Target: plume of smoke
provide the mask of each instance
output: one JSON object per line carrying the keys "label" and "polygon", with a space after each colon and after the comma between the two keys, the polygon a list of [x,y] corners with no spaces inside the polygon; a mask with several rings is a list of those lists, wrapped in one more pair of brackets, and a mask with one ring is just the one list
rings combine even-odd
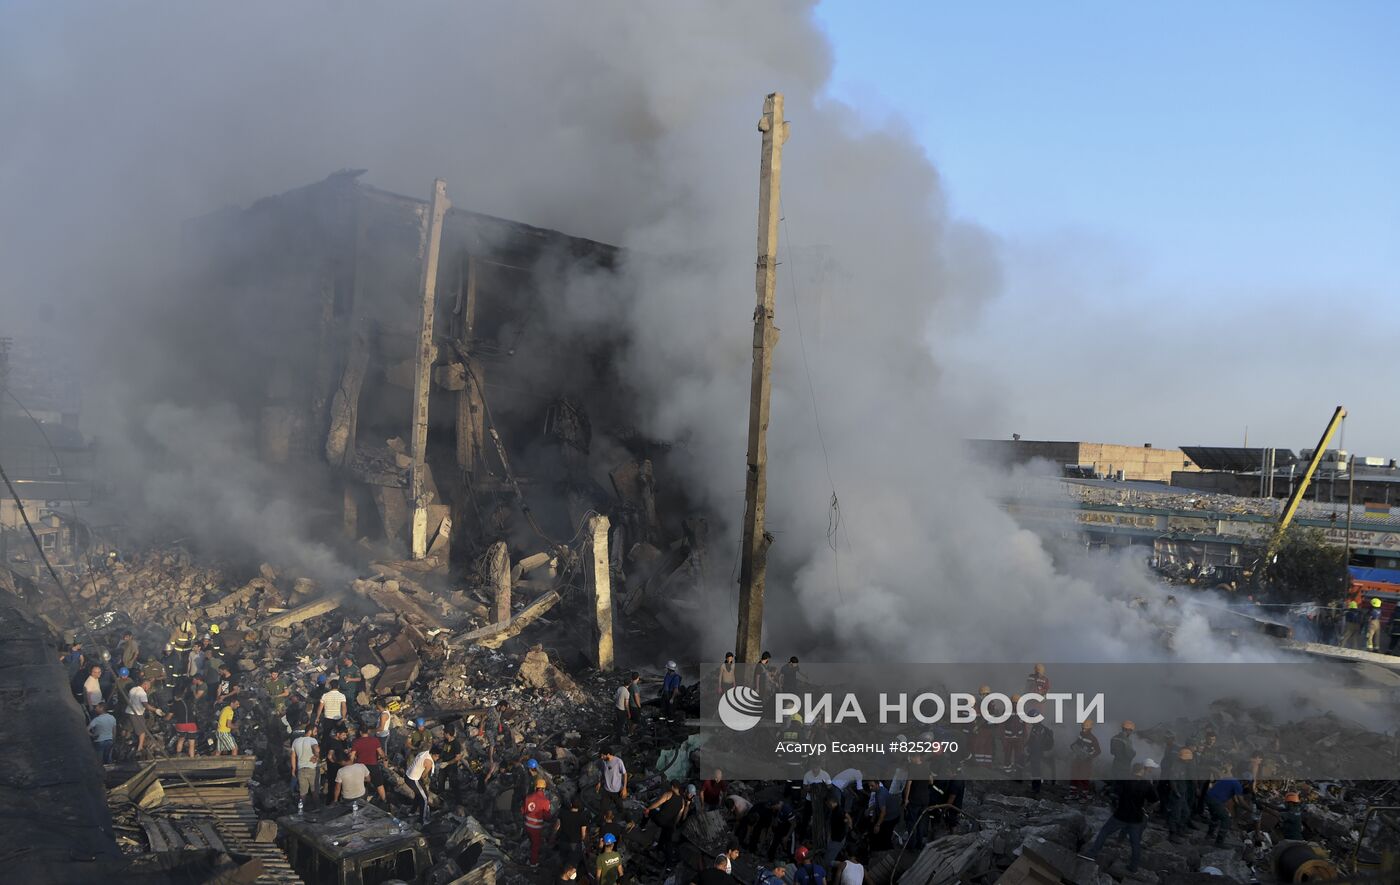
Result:
{"label": "plume of smoke", "polygon": [[[785,158],[777,359],[769,442],[770,626],[772,643],[841,657],[1119,659],[1139,654],[1155,629],[1112,580],[1142,582],[1140,569],[1119,569],[1117,578],[1063,574],[1044,545],[1000,509],[992,486],[963,463],[959,429],[976,392],[943,389],[936,356],[999,289],[995,239],[951,215],[936,170],[898,120],[873,123],[826,93],[832,52],[806,1],[644,6],[613,0],[568,6],[531,0],[509,3],[88,4],[79,8],[31,2],[12,7],[0,44],[0,115],[13,135],[0,155],[0,292],[19,307],[44,292],[97,378],[117,372],[132,382],[105,403],[111,414],[139,409],[168,449],[164,467],[141,463],[145,503],[207,535],[249,545],[269,558],[310,557],[305,567],[335,572],[334,554],[310,540],[305,516],[281,505],[255,458],[240,389],[211,389],[167,401],[168,375],[188,366],[188,346],[152,332],[170,306],[165,288],[145,286],[152,260],[179,246],[170,220],[315,180],[333,168],[369,166],[376,185],[421,194],[433,176],[447,177],[455,204],[626,246],[632,256],[616,278],[563,278],[554,323],[574,323],[577,335],[608,324],[625,331],[624,374],[651,434],[688,443],[685,484],[727,522],[716,536],[716,572],[723,570],[742,511],[758,146],[755,124],[765,92],[783,90],[792,131]],[[721,614],[702,624],[707,649],[727,646],[733,617]],[[733,614],[734,586],[722,572],[714,579],[715,612]],[[248,340],[207,341],[209,361],[233,359]],[[841,524],[830,532],[832,486],[839,495]],[[276,313],[251,322],[277,327]]]}

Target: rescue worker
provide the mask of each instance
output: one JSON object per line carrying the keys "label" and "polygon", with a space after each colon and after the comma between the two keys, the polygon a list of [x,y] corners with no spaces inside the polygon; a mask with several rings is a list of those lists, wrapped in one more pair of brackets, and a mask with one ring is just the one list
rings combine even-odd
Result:
{"label": "rescue worker", "polygon": [[1117,780],[1113,785],[1115,793],[1112,815],[1102,826],[1086,855],[1096,861],[1109,837],[1120,831],[1126,832],[1130,842],[1131,854],[1127,870],[1129,874],[1136,873],[1142,858],[1142,835],[1146,827],[1145,805],[1156,801],[1156,791],[1150,781],[1146,779],[1146,766],[1139,764],[1130,769],[1130,779]]}
{"label": "rescue worker", "polygon": [[663,862],[669,867],[676,860],[676,834],[689,809],[689,800],[682,792],[680,782],[672,780],[667,782],[658,798],[644,809],[644,817],[659,828],[658,844],[661,851]]}
{"label": "rescue worker", "polygon": [[[1054,733],[1042,720],[1030,726],[1026,741],[1026,752],[1028,773],[1032,779],[1031,786],[1032,793],[1038,795],[1042,786],[1042,775],[1046,762],[1049,761],[1054,747]],[[1032,717],[1041,715],[1039,705],[1028,705],[1027,711]]]}
{"label": "rescue worker", "polygon": [[1111,776],[1113,780],[1123,780],[1128,778],[1131,774],[1136,752],[1132,739],[1135,732],[1135,724],[1130,720],[1126,720],[1122,723],[1120,732],[1111,739],[1110,752],[1112,757]]}
{"label": "rescue worker", "polygon": [[1008,772],[1015,770],[1022,762],[1022,755],[1028,735],[1028,724],[1018,715],[1014,711],[1021,698],[1019,694],[1011,695],[1013,714],[1002,724],[1001,735],[1003,758],[1003,769]]}
{"label": "rescue worker", "polygon": [[1380,598],[1374,596],[1370,601],[1370,609],[1367,613],[1365,628],[1365,650],[1376,652],[1380,650],[1379,638],[1382,616],[1382,602]]}
{"label": "rescue worker", "polygon": [[1236,798],[1243,796],[1244,790],[1240,780],[1230,775],[1213,782],[1206,792],[1206,804],[1210,821],[1206,835],[1215,839],[1215,848],[1224,847],[1226,838],[1233,825],[1233,811]]}
{"label": "rescue worker", "polygon": [[991,768],[995,766],[996,752],[996,740],[995,727],[981,717],[981,703],[991,692],[990,685],[982,684],[978,690],[978,707],[973,719],[966,727],[969,736],[972,764],[982,768]]}
{"label": "rescue worker", "polygon": [[660,692],[663,708],[663,718],[669,721],[674,721],[675,710],[682,684],[682,680],[677,668],[676,662],[672,660],[666,662],[666,670]]}
{"label": "rescue worker", "polygon": [[1283,796],[1285,805],[1280,815],[1279,827],[1282,838],[1290,840],[1300,840],[1304,839],[1302,810],[1300,794],[1295,791],[1290,791]]}
{"label": "rescue worker", "polygon": [[1086,719],[1082,724],[1081,732],[1070,746],[1071,761],[1071,787],[1069,798],[1087,802],[1091,797],[1093,790],[1091,783],[1094,761],[1101,753],[1101,746],[1093,731],[1094,720]]}
{"label": "rescue worker", "polygon": [[1051,683],[1046,674],[1046,669],[1043,663],[1034,664],[1033,671],[1026,677],[1026,692],[1039,694],[1043,696],[1049,692]]}
{"label": "rescue worker", "polygon": [[1190,747],[1183,747],[1178,750],[1176,759],[1172,766],[1166,810],[1169,838],[1174,843],[1182,843],[1190,826],[1190,821],[1197,790],[1195,779],[1194,753]]}
{"label": "rescue worker", "polygon": [[1359,603],[1355,600],[1349,600],[1346,605],[1346,610],[1343,617],[1343,629],[1339,645],[1344,648],[1353,648],[1359,635],[1361,625],[1360,620]]}
{"label": "rescue worker", "polygon": [[186,673],[188,668],[188,659],[196,638],[195,625],[186,615],[171,634],[169,642],[172,649],[178,660],[180,675]]}
{"label": "rescue worker", "polygon": [[543,847],[545,831],[551,820],[551,803],[545,791],[546,783],[543,779],[537,779],[534,783],[534,790],[526,796],[521,806],[521,811],[524,818],[525,831],[530,843],[530,855],[529,866],[534,869],[539,865],[541,851]]}

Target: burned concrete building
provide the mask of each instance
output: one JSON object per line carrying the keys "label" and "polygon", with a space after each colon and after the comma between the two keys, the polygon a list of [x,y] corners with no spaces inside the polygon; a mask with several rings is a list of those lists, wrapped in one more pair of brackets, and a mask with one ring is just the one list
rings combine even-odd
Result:
{"label": "burned concrete building", "polygon": [[703,542],[704,522],[678,490],[660,481],[670,446],[637,432],[627,381],[614,360],[622,333],[580,335],[554,320],[569,281],[585,277],[604,287],[622,285],[613,274],[624,257],[614,246],[450,207],[441,188],[431,202],[375,190],[350,170],[242,209],[218,212],[188,225],[180,292],[159,320],[190,355],[177,379],[152,381],[165,399],[195,402],[210,392],[229,400],[255,433],[260,460],[275,467],[317,515],[318,534],[358,544],[371,559],[419,561],[424,571],[473,564],[497,541],[508,542],[512,558],[563,545],[580,536],[590,513],[610,517],[610,562],[634,584],[674,572]]}

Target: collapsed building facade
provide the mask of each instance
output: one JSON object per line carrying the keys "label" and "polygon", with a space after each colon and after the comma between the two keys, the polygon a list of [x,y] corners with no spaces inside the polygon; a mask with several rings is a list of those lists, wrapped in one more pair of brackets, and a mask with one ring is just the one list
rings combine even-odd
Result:
{"label": "collapsed building facade", "polygon": [[382,560],[418,560],[423,571],[475,564],[499,541],[510,546],[510,558],[558,547],[580,535],[590,514],[607,516],[610,564],[632,590],[671,577],[684,563],[693,580],[701,564],[706,522],[677,488],[662,482],[670,447],[638,433],[627,382],[615,360],[622,333],[580,335],[551,319],[570,280],[586,276],[608,287],[624,255],[613,246],[484,215],[389,193],[366,185],[353,170],[238,210],[220,212],[191,224],[185,247],[188,277],[166,320],[194,353],[186,396],[213,389],[232,399],[245,423],[256,427],[259,456],[305,498],[323,536],[341,536]]}

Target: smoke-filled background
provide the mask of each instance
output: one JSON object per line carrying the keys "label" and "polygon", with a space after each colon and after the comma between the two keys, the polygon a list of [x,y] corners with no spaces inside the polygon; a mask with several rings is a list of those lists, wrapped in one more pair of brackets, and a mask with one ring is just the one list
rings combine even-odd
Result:
{"label": "smoke-filled background", "polygon": [[[945,386],[943,357],[1000,290],[997,239],[971,220],[952,217],[938,172],[897,118],[877,126],[828,93],[833,55],[808,2],[619,3],[10,3],[0,35],[0,297],[8,326],[63,330],[61,359],[80,365],[86,380],[85,429],[101,436],[148,513],[187,525],[189,532],[330,577],[350,572],[311,531],[302,491],[285,489],[258,464],[226,390],[202,389],[198,407],[152,399],[176,377],[199,383],[202,362],[264,359],[278,318],[267,295],[231,306],[231,321],[191,364],[177,288],[165,283],[185,219],[320,179],[338,168],[366,168],[374,186],[421,197],[439,175],[457,206],[620,245],[633,252],[618,278],[560,278],[550,322],[581,334],[616,323],[631,341],[621,363],[639,392],[647,433],[683,442],[689,492],[727,520],[712,543],[713,603],[697,627],[709,651],[732,642],[749,384],[760,112],[766,92],[784,91],[792,134],[784,155],[777,353],[769,444],[769,644],[830,659],[892,655],[915,660],[1026,658],[1097,660],[1147,655],[1157,631],[1127,599],[1159,596],[1140,563],[1107,559],[1082,575],[1058,571],[1047,548],[998,509],[999,485],[964,464],[960,442],[980,391]],[[1177,644],[1188,655],[1218,655],[1200,623],[1188,618]]]}

